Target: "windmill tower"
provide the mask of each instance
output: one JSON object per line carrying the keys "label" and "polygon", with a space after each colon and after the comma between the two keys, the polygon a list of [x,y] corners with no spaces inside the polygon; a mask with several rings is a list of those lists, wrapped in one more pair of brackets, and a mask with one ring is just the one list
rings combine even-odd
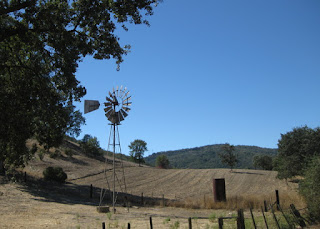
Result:
{"label": "windmill tower", "polygon": [[[109,182],[109,172],[112,171],[112,185],[113,183],[112,192],[112,201],[113,211],[115,214],[116,192],[116,179],[118,183],[121,190],[122,191],[126,192],[126,187],[124,175],[124,169],[122,161],[116,165],[115,154],[117,153],[121,153],[120,137],[118,127],[123,120],[127,117],[130,110],[131,103],[131,96],[129,96],[129,91],[121,86],[119,89],[118,85],[115,90],[113,87],[113,91],[108,93],[106,99],[104,111],[105,111],[105,115],[110,122],[110,132],[108,145],[108,151],[110,151],[109,147],[111,147],[113,152],[112,169],[109,168],[109,161],[110,160],[106,159],[104,173],[106,182],[109,190],[111,190]],[[92,100],[85,100],[85,113],[92,111],[99,108],[99,102]],[[104,197],[107,191],[101,188],[100,201],[99,206],[101,206]],[[116,172],[116,167],[119,166],[122,168],[122,178],[120,179]]]}

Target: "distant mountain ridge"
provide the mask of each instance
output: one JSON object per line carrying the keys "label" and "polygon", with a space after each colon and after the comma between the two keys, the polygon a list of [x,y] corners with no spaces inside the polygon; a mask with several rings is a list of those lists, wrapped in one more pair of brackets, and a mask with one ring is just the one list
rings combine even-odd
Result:
{"label": "distant mountain ridge", "polygon": [[[223,152],[222,148],[223,144],[213,144],[215,145],[210,145],[199,147],[185,149],[170,151],[165,151],[152,154],[145,158],[146,163],[150,165],[154,166],[157,156],[164,154],[169,158],[170,164],[173,168],[189,168],[198,169],[221,168],[228,168],[222,163],[218,154]],[[242,169],[254,169],[253,162],[253,157],[257,155],[264,155],[275,156],[277,153],[277,149],[257,147],[258,146],[249,146],[240,145],[236,146],[234,152],[237,156],[239,162],[236,167]]]}

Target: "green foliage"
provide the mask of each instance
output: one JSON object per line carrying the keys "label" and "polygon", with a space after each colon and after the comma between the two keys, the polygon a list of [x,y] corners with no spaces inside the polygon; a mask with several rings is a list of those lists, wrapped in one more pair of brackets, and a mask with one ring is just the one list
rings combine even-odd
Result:
{"label": "green foliage", "polygon": [[44,179],[50,181],[55,181],[60,183],[64,183],[67,178],[67,174],[65,173],[61,167],[48,167],[43,171]]}
{"label": "green foliage", "polygon": [[238,162],[238,160],[235,154],[234,153],[235,148],[234,146],[229,144],[228,142],[221,147],[224,152],[224,153],[219,154],[222,163],[229,166],[231,170],[235,167]]}
{"label": "green foliage", "polygon": [[82,149],[83,153],[90,157],[98,157],[102,156],[103,151],[100,151],[100,146],[99,142],[96,137],[92,137],[91,135],[86,134],[83,138],[80,145]]}
{"label": "green foliage", "polygon": [[[221,153],[223,153],[221,144],[217,144],[215,145],[211,145],[200,147],[170,151],[161,152],[152,154],[145,158],[146,162],[151,165],[155,165],[156,159],[159,155],[166,155],[170,163],[173,168],[199,168],[203,169],[212,168],[226,168],[227,166],[221,163],[219,155]],[[235,146],[234,153],[237,155],[238,163],[236,168],[249,168],[253,169],[253,157],[257,155],[268,155],[272,156],[276,155],[277,151],[276,149],[261,148],[254,146]]]}
{"label": "green foliage", "polygon": [[170,162],[169,161],[166,155],[159,155],[156,160],[156,167],[158,167],[164,169],[168,169],[169,167]]}
{"label": "green foliage", "polygon": [[141,162],[142,163],[146,163],[145,162],[143,158],[144,152],[147,151],[147,143],[145,141],[138,139],[137,139],[132,142],[131,142],[129,146],[128,146],[130,150],[130,156],[134,162],[138,162],[140,167]]}
{"label": "green foliage", "polygon": [[306,168],[304,172],[304,180],[301,181],[299,186],[299,190],[300,192],[304,197],[306,201],[310,215],[313,220],[320,220],[320,156],[315,156],[311,161]]}
{"label": "green foliage", "polygon": [[42,161],[44,157],[44,156],[46,153],[47,152],[43,149],[40,149],[37,154],[38,154],[39,159]]}
{"label": "green foliage", "polygon": [[124,23],[148,24],[143,15],[153,15],[153,6],[159,0],[114,1],[97,0],[93,1],[83,0],[65,1],[33,0],[2,0],[0,4],[0,108],[0,160],[7,167],[14,167],[21,166],[32,157],[32,152],[28,151],[25,145],[26,140],[35,136],[39,143],[47,149],[61,145],[65,133],[78,136],[80,132],[80,126],[84,123],[84,119],[79,111],[75,110],[74,101],[79,101],[86,93],[85,89],[75,77],[78,63],[88,55],[92,56],[96,59],[107,59],[114,58],[118,66],[123,60],[123,56],[127,54],[130,47],[126,45],[122,47],[119,42],[119,38],[115,34],[116,27],[119,25],[126,29]]}
{"label": "green foliage", "polygon": [[55,159],[61,157],[61,153],[60,150],[55,150],[54,152],[50,152],[49,157]]}
{"label": "green foliage", "polygon": [[271,156],[267,155],[257,155],[253,157],[253,164],[255,168],[260,168],[264,170],[272,170],[273,168],[273,158]]}
{"label": "green foliage", "polygon": [[65,149],[64,153],[65,151],[65,153],[68,157],[72,157],[73,155],[73,150],[71,149]]}
{"label": "green foliage", "polygon": [[209,217],[209,221],[213,223],[216,219],[217,218],[216,213],[214,213],[214,212],[210,214]]}
{"label": "green foliage", "polygon": [[311,159],[315,155],[320,155],[320,129],[318,128],[314,129],[304,126],[305,127],[295,128],[291,131],[285,134],[281,134],[281,138],[278,143],[278,154],[274,161],[274,169],[278,171],[278,178],[289,178],[293,177],[297,175],[303,175],[304,170]]}
{"label": "green foliage", "polygon": [[170,229],[178,229],[180,226],[180,222],[179,221],[175,221],[171,226],[170,224]]}

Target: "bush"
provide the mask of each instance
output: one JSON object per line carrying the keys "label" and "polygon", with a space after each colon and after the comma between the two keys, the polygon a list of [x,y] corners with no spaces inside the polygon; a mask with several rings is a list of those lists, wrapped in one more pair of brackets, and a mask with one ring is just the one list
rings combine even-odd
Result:
{"label": "bush", "polygon": [[65,153],[68,157],[72,157],[74,153],[73,154],[73,150],[69,149],[65,149]]}
{"label": "bush", "polygon": [[59,157],[61,157],[61,152],[58,150],[53,151],[55,152],[50,152],[50,156],[49,154],[50,158],[51,158],[55,159]]}
{"label": "bush", "polygon": [[320,221],[320,175],[319,177],[320,171],[320,156],[315,156],[305,171],[304,175],[305,179],[300,182],[299,189],[300,192],[304,197],[306,201],[308,209],[310,216],[311,219]]}
{"label": "bush", "polygon": [[60,183],[64,183],[67,178],[67,174],[65,173],[61,167],[48,167],[43,171],[44,179],[50,181],[55,181]]}
{"label": "bush", "polygon": [[168,169],[169,167],[170,162],[169,161],[166,155],[161,155],[157,157],[156,160],[156,167],[164,169]]}
{"label": "bush", "polygon": [[37,153],[40,160],[42,161],[46,152],[44,149],[40,149]]}

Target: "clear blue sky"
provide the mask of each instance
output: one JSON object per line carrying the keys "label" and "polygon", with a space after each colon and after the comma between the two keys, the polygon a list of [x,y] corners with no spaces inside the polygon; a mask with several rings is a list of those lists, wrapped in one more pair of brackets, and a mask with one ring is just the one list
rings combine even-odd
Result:
{"label": "clear blue sky", "polygon": [[[89,56],[80,63],[76,76],[87,89],[87,94],[77,106],[83,112],[83,99],[99,100],[103,104],[108,91],[117,85],[124,85],[130,90],[132,97],[132,110],[119,128],[121,141],[122,153],[129,154],[128,146],[134,139],[142,139],[146,141],[149,150],[146,155],[156,152],[180,149],[227,142],[234,145],[251,145],[276,148],[281,133],[285,133],[296,127],[307,125],[313,128],[320,125],[320,0],[270,0],[266,1],[248,0],[205,0],[201,1],[181,0],[164,0],[155,10],[154,15],[148,18],[152,27],[142,25],[130,26],[128,33],[119,28],[118,34],[123,45],[128,44],[132,46],[131,53],[126,56],[120,71],[116,71],[115,60],[96,61]],[[86,134],[96,136],[103,148],[107,148],[110,127],[104,113],[102,104],[99,110],[85,115],[86,123],[79,138]]]}

